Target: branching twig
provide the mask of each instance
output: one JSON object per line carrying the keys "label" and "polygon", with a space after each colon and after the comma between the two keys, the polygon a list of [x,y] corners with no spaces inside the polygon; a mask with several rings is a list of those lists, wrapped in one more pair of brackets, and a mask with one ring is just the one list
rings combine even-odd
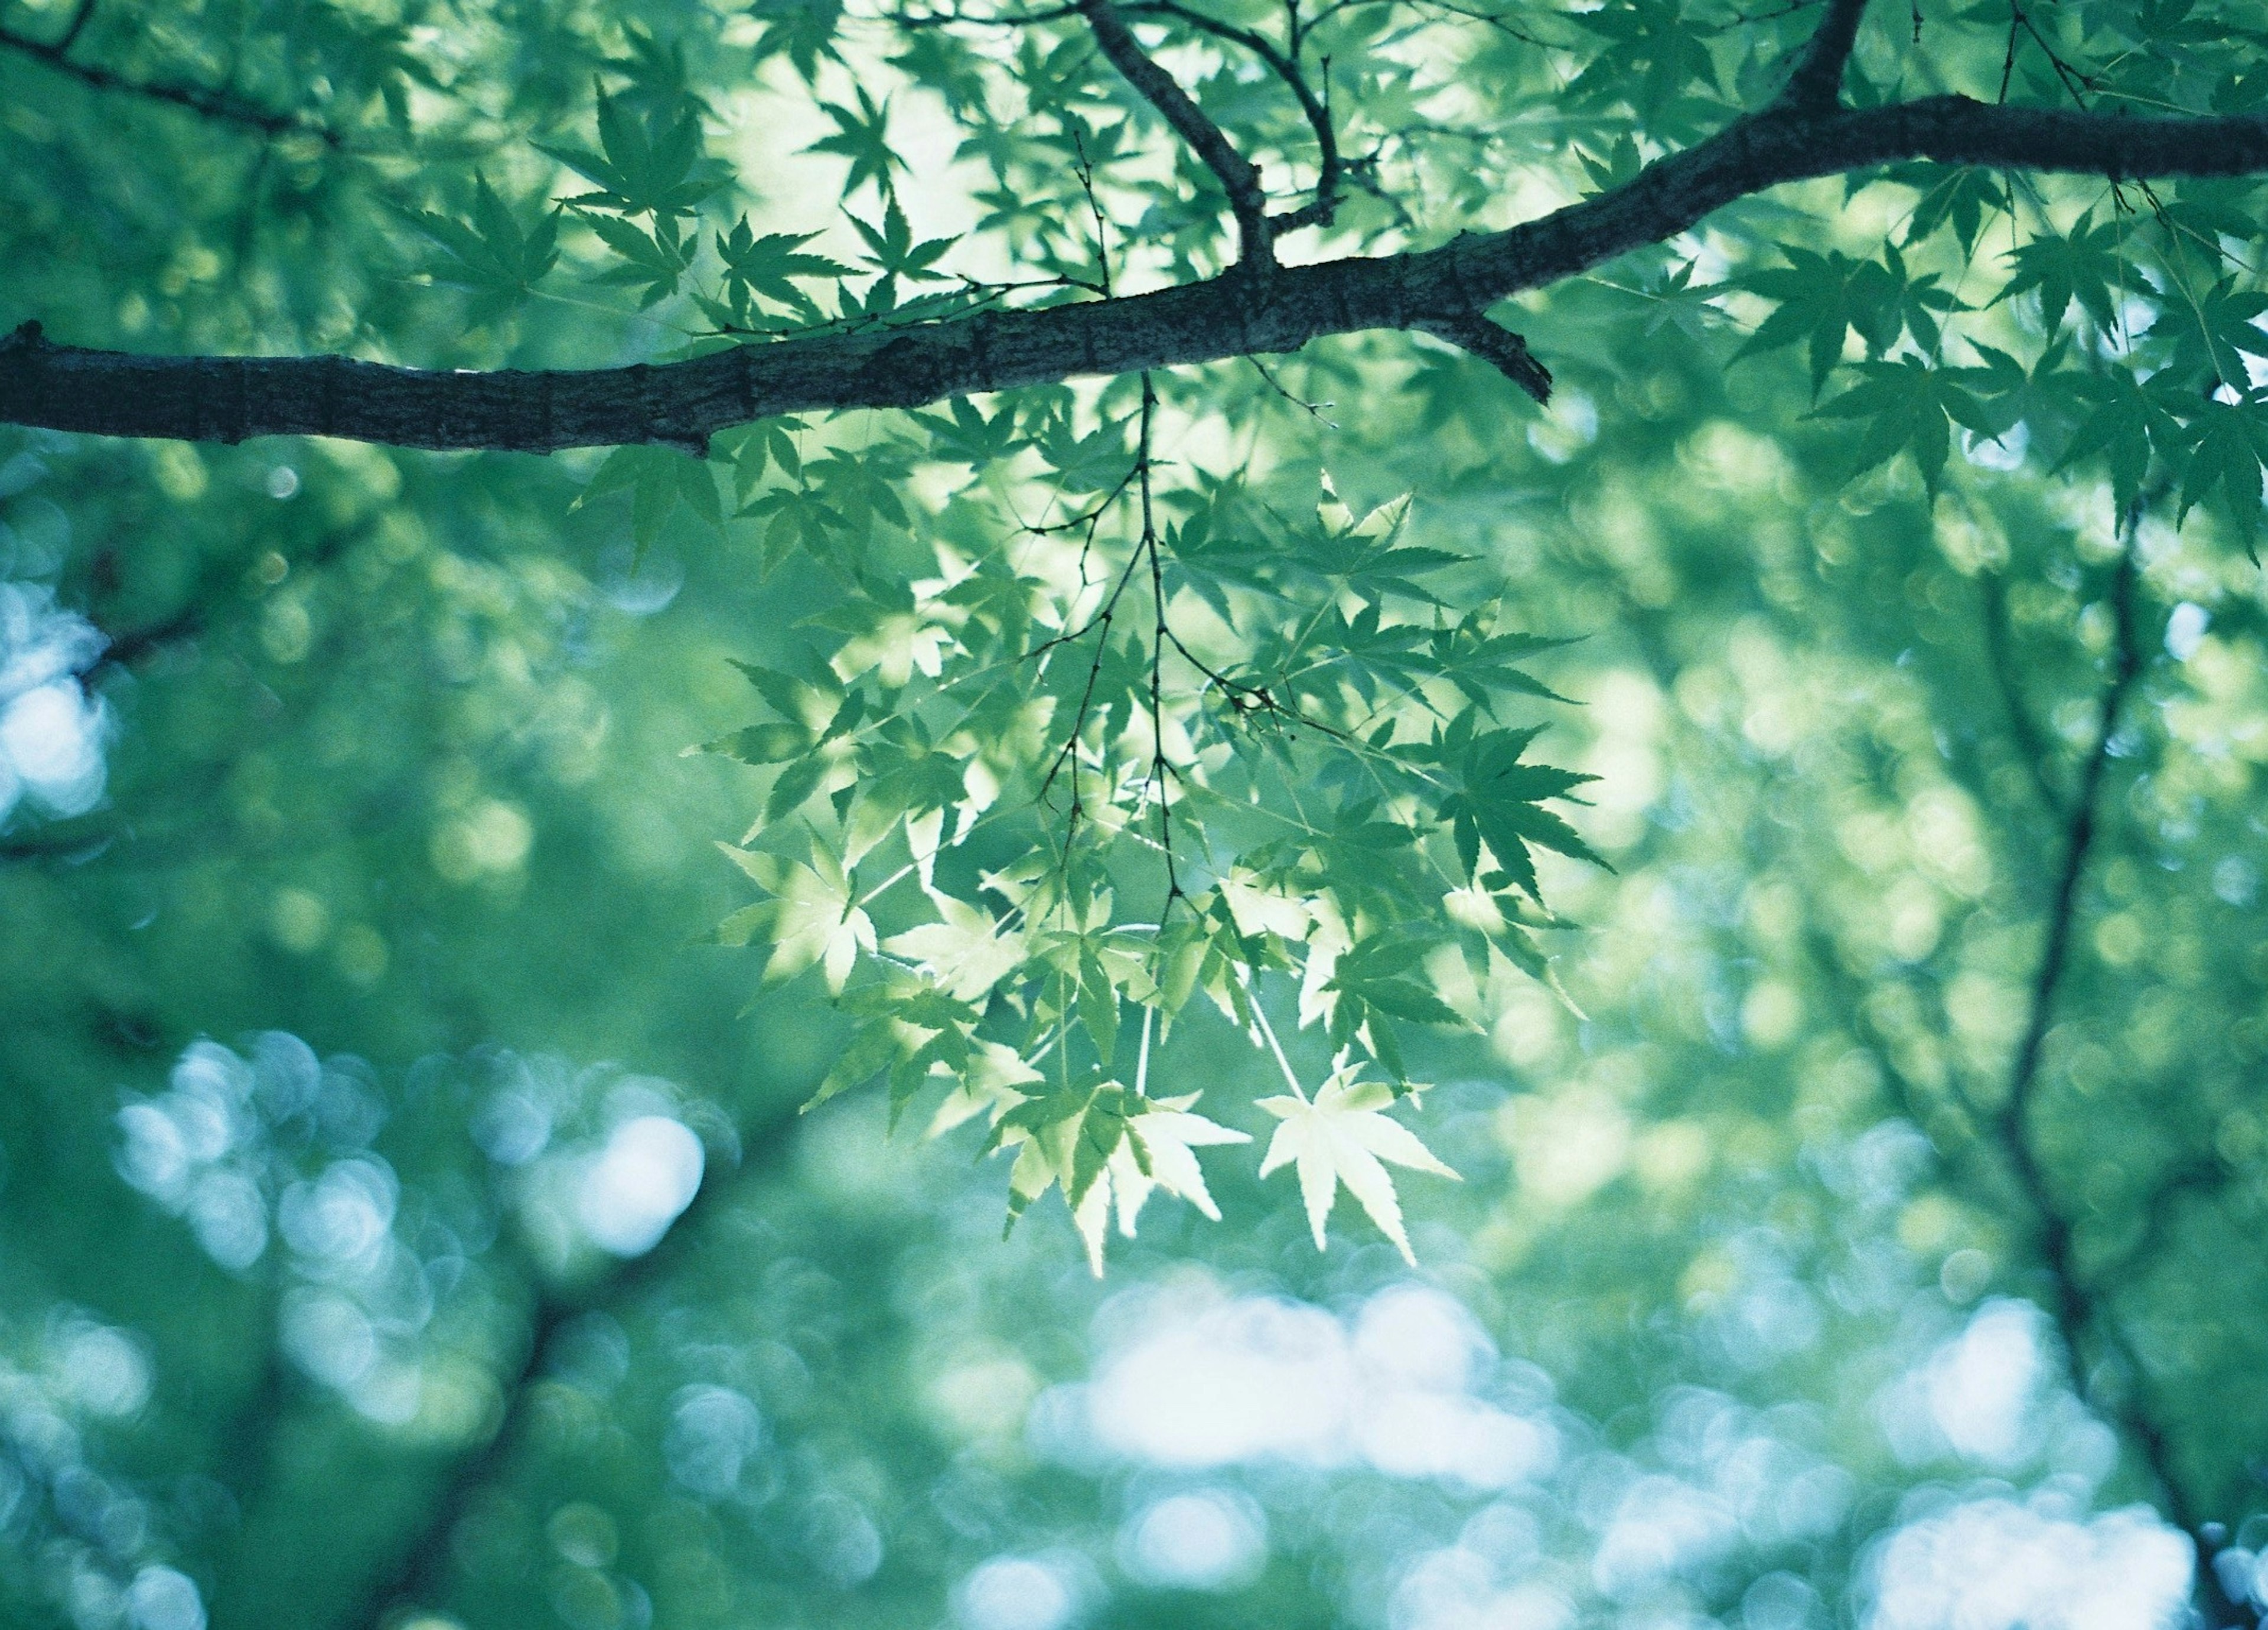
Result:
{"label": "branching twig", "polygon": [[1272,238],[1259,173],[1176,81],[1144,50],[1113,0],[1080,0],[1079,9],[1104,55],[1189,146],[1221,182],[1238,226],[1240,269],[1262,277],[1274,266]]}
{"label": "branching twig", "polygon": [[2066,817],[2065,798],[2048,778],[2049,747],[2034,725],[2017,682],[2008,641],[2005,585],[1998,572],[1986,571],[1978,577],[1983,603],[1986,659],[2008,721],[2009,730],[2043,808],[2054,819]]}
{"label": "branching twig", "polygon": [[69,51],[92,18],[96,0],[79,0],[63,33],[52,43],[53,48],[59,55]]}
{"label": "branching twig", "polygon": [[760,1126],[741,1140],[748,1156],[731,1178],[710,1174],[660,1243],[647,1253],[615,1266],[578,1294],[542,1290],[535,1297],[519,1361],[504,1383],[504,1410],[494,1434],[463,1454],[443,1474],[433,1498],[391,1562],[372,1582],[352,1623],[359,1630],[382,1630],[403,1607],[438,1605],[446,1584],[453,1532],[482,1492],[507,1471],[530,1430],[539,1382],[556,1361],[562,1332],[583,1313],[622,1306],[656,1281],[665,1280],[697,1248],[710,1215],[723,1209],[741,1188],[762,1176],[784,1147],[795,1116],[792,1112]]}
{"label": "branching twig", "polygon": [[[2071,803],[2061,866],[2051,901],[2045,937],[2023,1031],[2012,1063],[2008,1088],[1998,1117],[1998,1132],[2026,1188],[2046,1212],[2047,1185],[2029,1141],[2029,1116],[2045,1037],[2052,1022],[2056,997],[2068,964],[2071,940],[2077,924],[2077,896],[2097,830],[2096,802],[2108,765],[2118,711],[2142,669],[2142,656],[2132,629],[2135,568],[2129,521],[2130,541],[2114,575],[2110,605],[2116,625],[2116,649],[2111,674],[2099,699],[2096,739],[2082,770]],[[2046,1245],[2051,1265],[2069,1246],[2069,1227],[2051,1218]]]}
{"label": "branching twig", "polygon": [[[2159,1484],[2167,1516],[2198,1545],[2197,1590],[2201,1604],[2215,1630],[2257,1624],[2258,1617],[2228,1597],[2212,1565],[2216,1545],[2178,1474],[2168,1435],[2147,1404],[2146,1371],[2097,1284],[2078,1264],[2073,1220],[2064,1208],[2034,1143],[2031,1123],[2044,1048],[2079,921],[2079,892],[2099,833],[2099,802],[2121,708],[2143,671],[2143,651],[2133,623],[2139,505],[2124,519],[2124,549],[2115,572],[2110,600],[2116,631],[2111,668],[2098,699],[2095,737],[2070,804],[2063,850],[2023,1029],[2011,1064],[2007,1088],[1992,1127],[2002,1158],[2034,1214],[2038,1255],[2051,1287],[2050,1310],[2071,1369],[2072,1385],[2119,1427]],[[2125,1395],[2108,1399],[2092,1383],[2086,1353],[2090,1345],[2105,1350],[2124,1374]]]}
{"label": "branching twig", "polygon": [[1126,10],[1171,16],[1197,30],[1242,47],[1263,62],[1292,93],[1314,136],[1318,150],[1318,175],[1312,201],[1299,209],[1268,218],[1271,236],[1314,225],[1328,225],[1334,218],[1340,200],[1344,167],[1334,122],[1323,99],[1315,92],[1297,61],[1258,32],[1228,25],[1174,0],[1151,0]]}
{"label": "branching twig", "polygon": [[1152,377],[1146,372],[1142,376],[1141,437],[1143,454],[1139,473],[1141,528],[1140,549],[1147,556],[1153,603],[1153,623],[1148,700],[1152,730],[1151,757],[1145,782],[1145,793],[1154,787],[1159,813],[1160,845],[1167,874],[1167,893],[1160,918],[1161,926],[1183,895],[1179,881],[1172,834],[1170,777],[1174,770],[1166,756],[1162,725],[1162,660],[1169,636],[1159,535],[1155,525],[1149,450],[1156,400]]}
{"label": "branching twig", "polygon": [[[1270,236],[1332,220],[1341,198],[1344,166],[1333,120],[1327,105],[1329,62],[1325,60],[1326,92],[1317,94],[1299,63],[1300,43],[1313,25],[1302,27],[1294,9],[1291,24],[1292,43],[1288,53],[1261,33],[1222,21],[1176,0],[1131,0],[1116,7],[1122,16],[1168,16],[1197,31],[1237,45],[1258,57],[1292,93],[1313,132],[1318,147],[1318,175],[1313,200],[1300,209],[1268,218]],[[899,27],[917,28],[950,25],[992,27],[1024,27],[1085,14],[1084,5],[1072,4],[998,15],[981,16],[950,11],[895,17]]]}

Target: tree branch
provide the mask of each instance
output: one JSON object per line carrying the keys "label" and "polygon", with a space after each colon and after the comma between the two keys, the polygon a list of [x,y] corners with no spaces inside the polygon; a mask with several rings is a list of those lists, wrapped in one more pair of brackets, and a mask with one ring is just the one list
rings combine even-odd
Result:
{"label": "tree branch", "polygon": [[1855,44],[1868,0],[1830,0],[1826,17],[1814,33],[1778,100],[1780,107],[1810,112],[1834,107],[1838,100],[1843,76]]}
{"label": "tree branch", "polygon": [[[1296,210],[1266,218],[1271,238],[1307,225],[1329,223],[1336,212],[1345,166],[1329,111],[1308,83],[1298,60],[1298,44],[1288,53],[1261,33],[1230,24],[1174,0],[1130,0],[1117,8],[1121,15],[1171,16],[1192,29],[1235,44],[1258,57],[1290,89],[1314,135],[1320,153],[1314,198]],[[985,27],[1030,27],[1083,13],[1081,4],[1066,5],[988,17],[951,11],[893,17],[897,26],[912,30],[948,25]]]}
{"label": "tree branch", "polygon": [[2135,568],[2131,541],[2115,576],[2110,604],[2117,632],[2113,669],[2099,700],[2096,737],[2072,800],[2062,860],[2050,908],[2046,935],[2022,1033],[2012,1065],[2007,1090],[1997,1117],[2001,1140],[2028,1193],[2050,1220],[2048,1246],[2051,1266],[2068,1251],[2070,1228],[2055,1218],[2046,1181],[2030,1147],[2028,1118],[2047,1031],[2052,1023],[2056,997],[2068,963],[2071,939],[2077,924],[2077,895],[2096,834],[2096,807],[2119,708],[2141,671],[2142,657],[2132,630]]}
{"label": "tree branch", "polygon": [[1428,321],[1420,327],[1493,366],[1541,405],[1549,403],[1552,382],[1551,373],[1531,354],[1523,336],[1473,313],[1459,321]]}
{"label": "tree branch", "polygon": [[743,1162],[731,1176],[711,1172],[659,1244],[644,1255],[621,1263],[578,1293],[541,1289],[534,1298],[517,1370],[503,1380],[505,1408],[494,1435],[450,1464],[437,1486],[434,1497],[388,1567],[372,1581],[355,1625],[361,1630],[381,1630],[404,1608],[439,1606],[446,1584],[453,1533],[481,1494],[508,1469],[528,1429],[535,1384],[556,1362],[560,1335],[578,1317],[593,1311],[621,1308],[640,1292],[666,1280],[700,1249],[711,1216],[725,1209],[742,1189],[770,1173],[787,1143],[797,1110],[769,1117],[742,1132]]}
{"label": "tree branch", "polygon": [[78,0],[63,33],[52,43],[56,53],[68,52],[92,18],[96,0]]}
{"label": "tree branch", "polygon": [[1267,219],[1271,237],[1313,225],[1329,225],[1336,210],[1343,169],[1335,126],[1329,111],[1309,84],[1298,62],[1260,33],[1224,23],[1174,0],[1146,0],[1126,10],[1171,16],[1197,30],[1238,45],[1260,59],[1292,92],[1313,131],[1318,148],[1318,174],[1314,198],[1305,206]]}
{"label": "tree branch", "polygon": [[1992,675],[2019,755],[2043,810],[2052,818],[2066,817],[2065,799],[2049,779],[2050,749],[2031,719],[2018,683],[2009,642],[2006,587],[1999,572],[1989,569],[1978,574],[1987,667]]}
{"label": "tree branch", "polygon": [[1168,73],[1145,53],[1112,0],[1080,0],[1079,13],[1086,18],[1104,55],[1193,151],[1222,183],[1239,229],[1239,268],[1263,276],[1274,265],[1272,240],[1259,173]]}
{"label": "tree branch", "polygon": [[104,67],[79,63],[67,55],[85,25],[92,5],[84,4],[75,12],[63,34],[56,41],[44,41],[0,27],[0,49],[14,51],[95,90],[131,95],[187,109],[207,118],[251,129],[269,137],[300,133],[316,137],[335,149],[342,144],[339,134],[306,114],[276,112],[204,86],[139,81]]}
{"label": "tree branch", "polygon": [[1265,282],[1232,275],[1135,296],[739,347],[672,364],[575,372],[433,372],[337,358],[150,357],[52,345],[28,322],[0,343],[0,422],[97,434],[227,442],[269,434],[320,434],[417,448],[549,451],[571,446],[659,443],[701,448],[714,431],[773,415],[862,407],[914,407],[952,396],[1294,350],[1323,335],[1462,324],[1493,301],[1572,276],[1683,231],[1729,202],[1781,184],[1909,159],[2130,177],[2240,175],[2268,171],[2268,116],[2146,117],[1995,106],[1950,95],[1868,110],[1773,111],[1744,118],[1694,148],[1655,161],[1624,186],[1499,233],[1463,237],[1434,250],[1279,268]]}
{"label": "tree branch", "polygon": [[[2030,1118],[2044,1045],[2079,918],[2078,894],[2098,834],[2098,803],[2121,707],[2143,671],[2143,652],[2134,627],[2136,507],[2124,520],[2124,544],[2110,594],[2117,638],[2112,669],[2098,698],[2096,734],[2071,803],[2064,847],[2026,1020],[1994,1127],[2003,1159],[2036,1217],[2039,1255],[2052,1290],[2050,1311],[2064,1348],[2074,1391],[2110,1418],[2138,1452],[2159,1486],[2168,1517],[2189,1536],[2197,1550],[2196,1594],[2212,1630],[2233,1630],[2258,1625],[2258,1616],[2229,1597],[2212,1564],[2217,1545],[2180,1480],[2167,1433],[2143,1400],[2147,1375],[2100,1290],[2078,1264],[2073,1220],[2064,1210],[2031,1140]],[[2106,1351],[2125,1374],[2127,1395],[2107,1400],[2092,1383],[2085,1352],[2090,1344]]]}

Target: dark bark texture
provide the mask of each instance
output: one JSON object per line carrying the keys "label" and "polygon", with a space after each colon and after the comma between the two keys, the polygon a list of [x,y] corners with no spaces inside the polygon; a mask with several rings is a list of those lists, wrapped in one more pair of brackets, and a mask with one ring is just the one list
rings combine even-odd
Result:
{"label": "dark bark texture", "polygon": [[530,451],[652,442],[702,450],[713,432],[778,414],[858,408],[910,408],[952,396],[1295,350],[1318,336],[1381,329],[1469,333],[1489,304],[1556,282],[1685,230],[1731,201],[1785,183],[1909,159],[2132,178],[2231,176],[2268,171],[2268,117],[2141,117],[1998,106],[1950,95],[1861,111],[1817,107],[1818,75],[1800,76],[1792,96],[1689,150],[1658,160],[1622,187],[1499,233],[1463,236],[1438,249],[1226,275],[1153,292],[1032,310],[991,312],[932,324],[806,336],[736,347],[680,362],[584,371],[425,371],[342,358],[149,357],[54,344],[31,322],[0,342],[0,422],[100,435],[229,442],[265,435],[325,435],[409,448]]}

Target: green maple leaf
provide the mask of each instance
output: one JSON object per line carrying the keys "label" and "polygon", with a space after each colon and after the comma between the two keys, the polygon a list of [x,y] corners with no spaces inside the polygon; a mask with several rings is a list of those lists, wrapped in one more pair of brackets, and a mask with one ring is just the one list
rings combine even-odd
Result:
{"label": "green maple leaf", "polygon": [[2088,415],[2081,420],[2057,467],[2059,470],[2088,457],[2101,456],[2108,467],[2119,513],[2126,513],[2141,492],[2154,448],[2162,455],[2176,456],[2186,448],[2188,438],[2176,415],[2186,412],[2194,399],[2161,381],[2143,382],[2129,369],[2114,369],[2100,375],[2070,375],[2068,381],[2073,394],[2088,404]]}
{"label": "green maple leaf", "polygon": [[2047,232],[2010,252],[2015,273],[1992,303],[2004,302],[2032,290],[2038,292],[2043,320],[2051,336],[2059,329],[2073,299],[2103,332],[2116,328],[2119,297],[2136,286],[2135,276],[2126,263],[2121,244],[2122,230],[2116,218],[2093,225],[2084,217],[2067,235]]}
{"label": "green maple leaf", "polygon": [[1965,255],[1972,254],[1986,218],[1998,213],[2005,205],[2005,183],[1997,172],[1980,166],[1951,167],[1925,163],[1898,167],[1889,177],[1922,188],[1901,242],[1911,248],[1949,224]]}
{"label": "green maple leaf", "polygon": [[639,556],[651,546],[671,514],[681,506],[689,509],[699,520],[712,527],[722,525],[722,505],[714,478],[705,461],[670,448],[650,446],[626,446],[611,452],[570,507],[571,512],[611,491],[627,490],[632,493],[632,535]]}
{"label": "green maple leaf", "polygon": [[507,207],[482,176],[477,175],[470,223],[427,210],[403,210],[404,219],[448,254],[448,263],[432,269],[433,280],[474,291],[475,319],[506,309],[550,270],[558,259],[558,211],[549,210],[533,228],[523,232]]}
{"label": "green maple leaf", "polygon": [[538,145],[541,150],[596,185],[600,190],[567,201],[573,205],[625,215],[650,214],[663,218],[686,215],[724,184],[721,179],[697,180],[694,173],[702,155],[703,138],[698,118],[691,107],[681,105],[670,119],[659,114],[642,121],[600,88],[597,97],[597,125],[602,151],[595,154],[585,148]]}
{"label": "green maple leaf", "polygon": [[836,154],[850,160],[850,168],[841,190],[846,200],[870,179],[882,192],[888,192],[892,173],[908,172],[907,165],[893,145],[887,134],[888,106],[887,100],[878,104],[862,85],[856,89],[858,106],[855,109],[839,104],[821,103],[819,108],[836,122],[836,131],[811,144],[804,151]]}
{"label": "green maple leaf", "polygon": [[592,280],[602,284],[640,287],[639,307],[645,310],[677,291],[691,263],[697,247],[697,238],[680,238],[675,220],[666,215],[657,216],[651,231],[640,227],[630,220],[578,207],[578,215],[622,263],[597,273]]}
{"label": "green maple leaf", "polygon": [[1962,308],[1952,294],[1938,287],[1934,274],[1911,277],[1896,247],[1885,244],[1883,262],[1857,260],[1832,250],[1822,255],[1792,246],[1781,247],[1789,266],[1751,270],[1734,284],[1779,303],[1741,350],[1735,359],[1805,342],[1815,395],[1841,358],[1847,334],[1857,332],[1872,355],[1879,356],[1896,344],[1902,332],[1910,332],[1926,351],[1938,350],[1940,314]]}
{"label": "green maple leaf", "polygon": [[1384,1084],[1356,1081],[1352,1066],[1344,1065],[1310,1098],[1284,1095],[1259,1100],[1256,1104],[1279,1120],[1259,1171],[1263,1178],[1286,1164],[1294,1166],[1317,1250],[1326,1249],[1325,1224],[1343,1184],[1410,1264],[1415,1265],[1393,1182],[1382,1161],[1456,1180],[1458,1174],[1438,1160],[1410,1131],[1382,1112],[1395,1098]]}
{"label": "green maple leaf", "polygon": [[1856,454],[1854,473],[1870,468],[1904,452],[1911,452],[1930,492],[1937,490],[1950,449],[1950,422],[1990,437],[2003,433],[2010,425],[2005,415],[1982,403],[1967,387],[1968,371],[1930,367],[1922,358],[1908,356],[1890,362],[1863,364],[1864,382],[1816,410],[1820,417],[1867,419],[1867,424]]}
{"label": "green maple leaf", "polygon": [[2153,333],[2169,333],[2175,347],[2172,368],[2189,378],[2205,378],[2242,391],[2250,383],[2245,357],[2268,357],[2268,336],[2254,321],[2268,310],[2268,293],[2238,287],[2233,277],[2225,277],[2192,301],[2173,306]]}
{"label": "green maple leaf", "polygon": [[805,252],[803,247],[819,234],[754,234],[743,216],[730,232],[716,233],[716,250],[725,269],[728,299],[763,298],[789,307],[809,319],[816,319],[817,310],[807,294],[794,286],[796,280],[832,279],[849,276],[851,269],[828,257]]}
{"label": "green maple leaf", "polygon": [[1532,899],[1541,899],[1530,846],[1543,847],[1611,870],[1572,827],[1542,806],[1543,800],[1568,799],[1573,789],[1597,778],[1522,760],[1526,749],[1539,732],[1535,728],[1475,732],[1473,712],[1461,714],[1429,754],[1455,771],[1454,789],[1440,801],[1439,816],[1448,823],[1468,881],[1477,874],[1480,845],[1484,842],[1513,881]]}
{"label": "green maple leaf", "polygon": [[2220,507],[2256,559],[2255,542],[2260,525],[2263,498],[2263,464],[2268,464],[2268,392],[2255,391],[2235,402],[2209,401],[2191,424],[2191,443],[2179,463],[2181,484],[2180,509],[2183,515],[2199,501],[2217,496],[2224,501]]}
{"label": "green maple leaf", "polygon": [[883,223],[878,229],[855,216],[845,216],[870,248],[870,263],[885,277],[901,276],[916,280],[939,280],[945,276],[932,269],[933,263],[959,240],[952,236],[917,242],[895,195],[886,196]]}
{"label": "green maple leaf", "polygon": [[821,61],[842,61],[835,39],[844,16],[843,0],[754,0],[745,9],[763,27],[754,54],[758,64],[775,55],[785,55],[806,85],[814,82]]}

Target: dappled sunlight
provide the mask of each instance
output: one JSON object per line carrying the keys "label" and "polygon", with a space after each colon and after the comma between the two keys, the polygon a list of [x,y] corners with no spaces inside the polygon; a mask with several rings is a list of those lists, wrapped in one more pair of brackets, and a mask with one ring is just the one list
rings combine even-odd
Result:
{"label": "dappled sunlight", "polygon": [[92,808],[102,798],[106,778],[104,748],[110,721],[105,704],[82,689],[79,677],[94,662],[107,641],[85,618],[57,608],[52,590],[41,585],[0,581],[0,823],[21,803],[40,815],[71,817]]}
{"label": "dappled sunlight", "polygon": [[598,4],[8,0],[0,20],[0,1609],[10,1630],[2260,1630],[2268,1597],[2268,46],[2238,0],[1984,6],[1853,0],[612,0]]}
{"label": "dappled sunlight", "polygon": [[1381,1292],[1366,1303],[1351,1326],[1322,1309],[1275,1300],[1222,1298],[1201,1286],[1134,1293],[1138,1304],[1105,1309],[1104,1323],[1143,1332],[1111,1356],[1087,1387],[1041,1400],[1041,1434],[1070,1431],[1104,1450],[1169,1466],[1197,1468],[1277,1458],[1324,1467],[1365,1462],[1393,1477],[1443,1479],[1474,1489],[1501,1488],[1548,1473],[1557,1457],[1557,1435],[1548,1419],[1497,1407],[1474,1392],[1544,1402],[1540,1376],[1518,1372],[1500,1381],[1492,1347],[1454,1301],[1418,1287]]}
{"label": "dappled sunlight", "polygon": [[2146,1510],[2123,1510],[2080,1521],[2063,1513],[2061,1501],[2050,1493],[2026,1505],[2003,1499],[1960,1503],[1904,1524],[1878,1546],[1869,1570],[1872,1602],[1865,1624],[1873,1630],[2148,1630],[2183,1622],[2195,1556],[2189,1541]]}

